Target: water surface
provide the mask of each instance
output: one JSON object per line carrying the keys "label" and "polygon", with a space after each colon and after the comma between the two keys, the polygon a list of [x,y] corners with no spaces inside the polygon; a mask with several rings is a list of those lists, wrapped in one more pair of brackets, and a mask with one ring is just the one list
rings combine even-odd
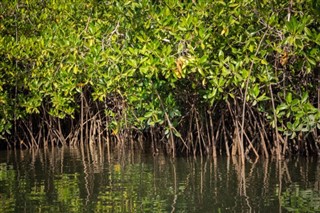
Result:
{"label": "water surface", "polygon": [[115,152],[112,156],[108,156],[106,150],[101,147],[88,147],[84,148],[59,148],[39,150],[11,151],[0,151],[0,212],[288,212],[298,210],[302,212],[320,212],[320,164],[316,158],[301,158],[281,161],[261,159],[257,160],[247,159],[246,164],[242,165],[237,157],[230,158],[220,157],[215,159],[209,158],[182,158],[172,159],[163,155],[156,156],[124,151]]}

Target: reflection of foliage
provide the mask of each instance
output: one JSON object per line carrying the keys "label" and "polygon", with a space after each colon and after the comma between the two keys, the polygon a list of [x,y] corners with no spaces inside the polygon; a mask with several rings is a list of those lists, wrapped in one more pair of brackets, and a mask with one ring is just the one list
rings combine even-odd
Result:
{"label": "reflection of foliage", "polygon": [[54,180],[54,184],[57,191],[58,200],[67,212],[80,212],[81,204],[79,185],[78,174],[76,173],[74,174],[63,174],[59,175],[59,177]]}
{"label": "reflection of foliage", "polygon": [[[78,175],[76,174],[68,175],[70,174],[63,174],[56,176],[53,183],[54,191],[49,192],[44,182],[37,182],[32,186],[29,181],[33,181],[29,179],[28,180],[22,179],[23,184],[20,184],[19,190],[25,196],[19,197],[19,194],[14,191],[11,193],[15,193],[16,197],[16,202],[19,202],[20,199],[24,200],[25,203],[29,205],[27,208],[33,212],[44,212],[48,211],[57,212],[81,212],[82,207],[80,198],[79,193]],[[49,197],[54,196],[53,200]],[[18,209],[22,207],[16,207]]]}
{"label": "reflection of foliage", "polygon": [[[25,152],[22,157],[16,156],[8,161],[17,162],[12,165],[0,164],[0,212],[211,212],[220,210],[222,212],[249,212],[249,205],[253,212],[258,212],[262,209],[271,212],[277,212],[279,208],[278,194],[282,194],[281,204],[288,211],[297,211],[306,212],[319,211],[320,202],[319,191],[300,190],[298,186],[293,186],[283,193],[282,189],[288,185],[287,176],[280,176],[278,162],[261,161],[256,164],[246,164],[246,169],[242,170],[235,159],[226,161],[218,158],[216,164],[209,159],[205,161],[178,158],[171,160],[160,154],[146,159],[140,155],[111,155],[109,162],[103,160],[105,156],[98,153],[94,155],[102,161],[92,161],[85,151],[83,157],[79,148],[73,148],[71,154],[58,148],[48,152],[44,155],[42,151],[32,152],[32,157]],[[305,163],[292,165],[288,164],[288,171],[292,171],[291,180],[305,185],[306,181],[311,181],[309,185],[316,185],[313,177],[318,177],[317,162],[311,161],[316,164],[305,166]],[[281,168],[286,168],[286,161],[283,160]],[[280,188],[278,182],[281,178],[282,184]],[[243,177],[248,185],[243,184]],[[301,174],[295,170],[302,170]],[[43,157],[40,162],[39,157]],[[247,193],[244,197],[242,193]]]}
{"label": "reflection of foliage", "polygon": [[[101,179],[98,179],[98,175],[91,173],[85,174],[89,181],[84,184],[83,180],[84,176],[76,172],[69,174],[56,174],[52,177],[45,175],[43,180],[34,179],[37,174],[37,172],[32,175],[20,171],[21,176],[17,178],[15,168],[6,164],[0,164],[0,204],[3,211],[8,212],[23,211],[27,210],[31,212],[81,212],[94,209],[95,212],[166,212],[167,203],[165,197],[173,193],[172,191],[160,190],[156,192],[153,183],[154,175],[151,169],[139,164],[132,164],[124,166],[117,164],[112,165],[108,174]],[[93,196],[88,200],[83,199],[83,192],[88,193],[87,188],[99,187],[95,189],[99,193],[97,197]],[[86,198],[91,194],[84,194]],[[99,180],[97,186],[95,180]],[[96,192],[89,192],[93,194]]]}
{"label": "reflection of foliage", "polygon": [[299,185],[294,185],[294,186],[290,188],[283,193],[281,197],[281,205],[287,210],[291,212],[319,212],[320,210],[320,197],[319,192],[317,192],[311,189],[304,190],[300,190]]}
{"label": "reflection of foliage", "polygon": [[121,169],[120,164],[115,164],[111,173],[107,178],[109,183],[102,189],[98,196],[98,200],[97,205],[95,211],[100,212],[165,212],[166,203],[162,196],[155,194],[153,184],[153,176],[151,172],[147,172],[140,166],[136,164],[130,165],[125,169]]}
{"label": "reflection of foliage", "polygon": [[6,164],[1,163],[0,166],[0,181],[9,181],[14,179],[15,175],[15,173],[11,166],[9,166]]}
{"label": "reflection of foliage", "polygon": [[62,174],[56,177],[54,181],[54,190],[57,194],[57,198],[51,199],[52,193],[51,195],[44,181],[37,182],[37,181],[29,178],[25,175],[17,179],[16,172],[13,167],[6,164],[0,164],[0,204],[1,208],[0,212],[13,212],[23,210],[19,208],[27,209],[31,212],[81,212],[81,208],[82,208],[79,190],[79,182],[77,173],[71,175],[67,174]]}
{"label": "reflection of foliage", "polygon": [[7,186],[12,186],[13,181],[14,183],[15,175],[15,171],[10,167],[5,164],[0,164],[0,186],[2,186],[2,182],[4,182],[7,187],[0,187],[0,204],[1,208],[0,210],[6,212],[14,211],[15,200],[13,195],[12,188]]}

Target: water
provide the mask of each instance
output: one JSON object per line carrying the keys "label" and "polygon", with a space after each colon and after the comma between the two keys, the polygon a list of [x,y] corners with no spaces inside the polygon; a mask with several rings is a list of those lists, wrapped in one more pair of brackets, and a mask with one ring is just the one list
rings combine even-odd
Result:
{"label": "water", "polygon": [[247,159],[245,166],[241,166],[240,161],[237,157],[233,158],[220,157],[214,160],[210,158],[206,159],[180,158],[173,160],[162,155],[153,156],[135,152],[117,152],[108,157],[105,149],[97,147],[88,147],[87,149],[73,148],[58,148],[42,150],[14,151],[10,152],[0,151],[0,212],[286,212],[300,210],[296,212],[320,212],[320,164],[316,158],[304,158],[281,161],[261,159],[257,161]]}

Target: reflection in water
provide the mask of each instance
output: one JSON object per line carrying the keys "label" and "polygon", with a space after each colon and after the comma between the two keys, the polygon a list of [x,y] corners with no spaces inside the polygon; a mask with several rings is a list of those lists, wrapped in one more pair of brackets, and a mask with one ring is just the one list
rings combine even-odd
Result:
{"label": "reflection in water", "polygon": [[245,166],[238,157],[206,159],[202,158],[196,159],[181,158],[173,159],[162,155],[150,156],[135,152],[120,150],[111,156],[106,156],[107,150],[100,146],[86,146],[71,148],[56,148],[52,149],[4,152],[0,152],[0,203],[2,212],[262,212],[283,212],[300,210],[305,212],[320,211],[320,170],[318,162],[315,158],[278,161],[266,160],[253,161],[247,158]]}

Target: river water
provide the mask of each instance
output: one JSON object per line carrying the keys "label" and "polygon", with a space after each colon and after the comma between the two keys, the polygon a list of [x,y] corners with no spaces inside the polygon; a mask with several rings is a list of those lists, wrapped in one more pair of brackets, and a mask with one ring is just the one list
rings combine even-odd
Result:
{"label": "river water", "polygon": [[116,151],[111,155],[107,155],[105,149],[101,147],[92,147],[78,148],[59,148],[35,150],[0,151],[0,212],[288,212],[297,210],[301,212],[320,212],[320,161],[316,158],[301,158],[279,161],[269,159],[247,159],[245,165],[241,165],[240,161],[237,157],[199,158],[178,158],[174,159],[161,155],[148,155],[136,152],[121,150]]}

